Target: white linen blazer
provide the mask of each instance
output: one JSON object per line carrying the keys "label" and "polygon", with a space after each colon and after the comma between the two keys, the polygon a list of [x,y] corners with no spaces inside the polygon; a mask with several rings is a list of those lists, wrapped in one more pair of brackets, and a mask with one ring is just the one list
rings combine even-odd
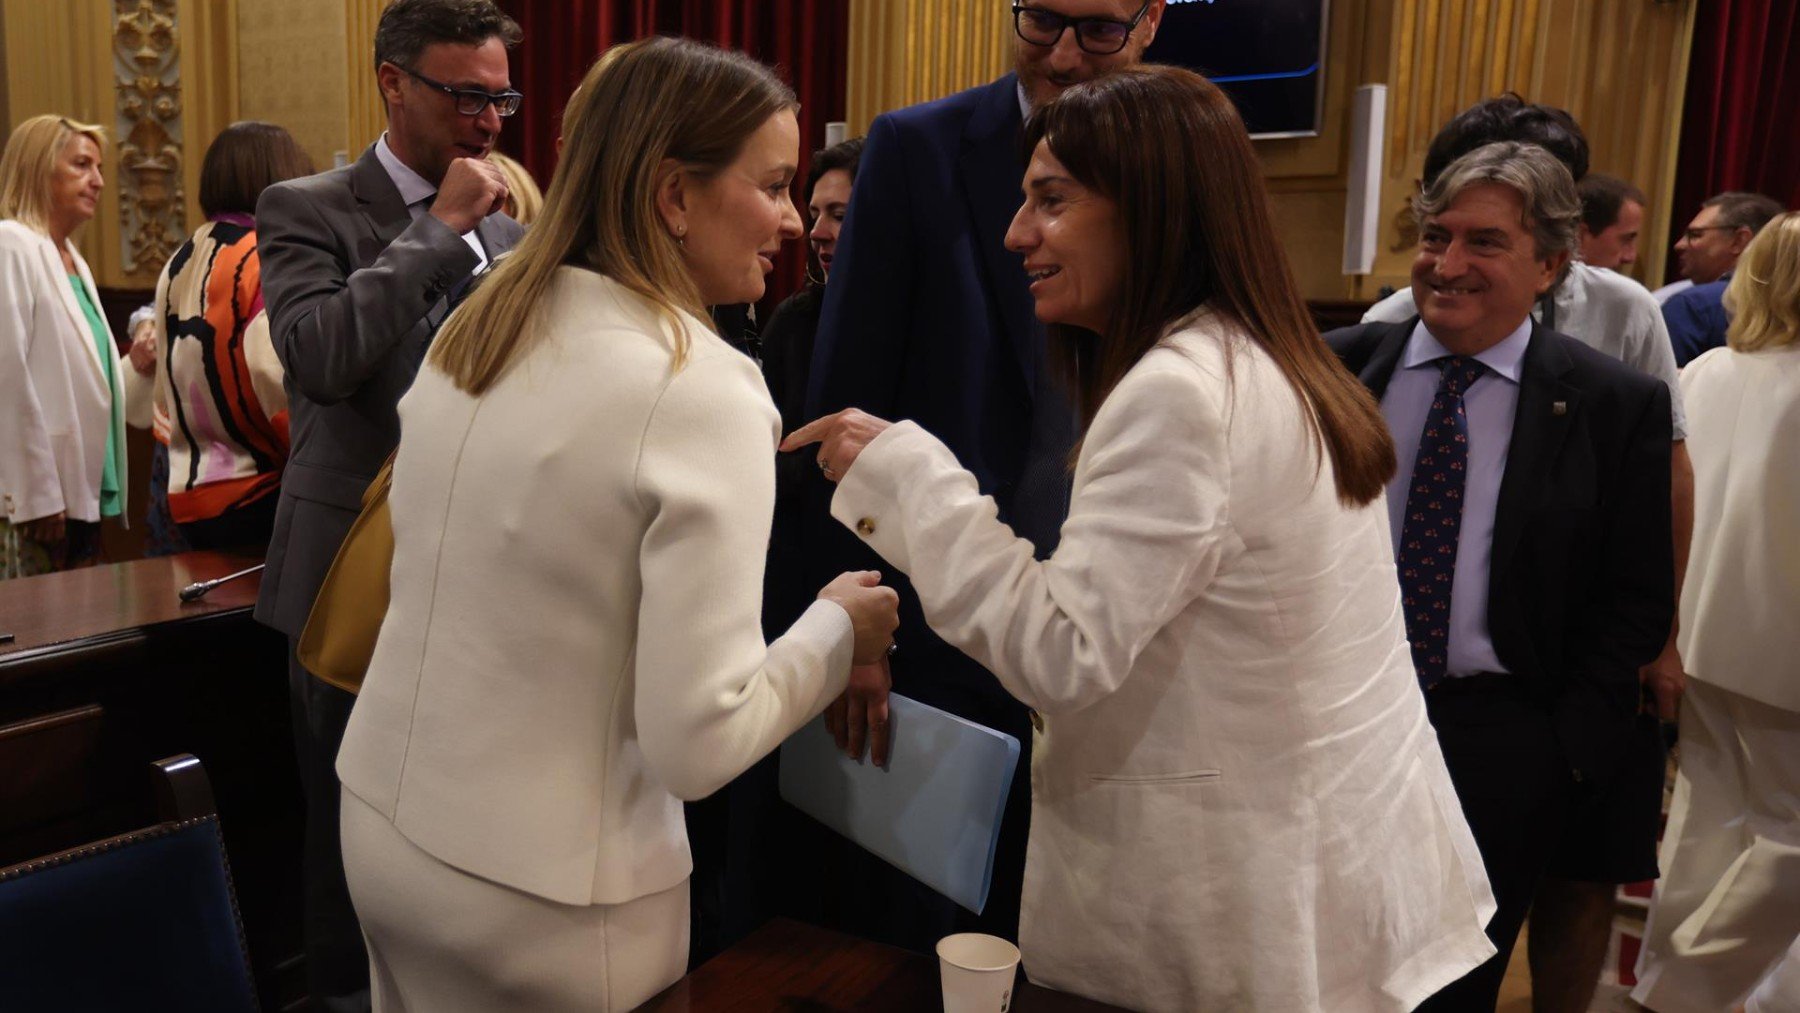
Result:
{"label": "white linen blazer", "polygon": [[[126,440],[123,410],[116,426],[110,409],[115,400],[125,403],[129,383],[147,406],[149,388],[109,342],[114,357],[113,382],[108,384],[95,337],[71,285],[53,240],[15,220],[0,220],[0,516],[17,523],[63,512],[72,520],[98,522],[103,469],[109,432],[123,451]],[[71,242],[67,245],[89,299],[101,306],[91,271]],[[119,478],[121,490],[130,490],[122,451]]]}
{"label": "white linen blazer", "polygon": [[689,316],[692,356],[679,372],[671,372],[671,342],[652,304],[600,274],[564,266],[539,310],[542,338],[481,397],[471,398],[428,362],[400,404],[401,436],[390,495],[395,541],[390,606],[336,763],[342,786],[386,816],[413,844],[454,867],[548,899],[571,904],[620,903],[675,886],[692,871],[680,801],[709,795],[775,747],[844,689],[852,655],[852,622],[839,605],[816,601],[785,635],[766,645],[760,627],[762,576],[772,517],[779,417],[754,363]]}
{"label": "white linen blazer", "polygon": [[1800,592],[1800,433],[1800,345],[1748,353],[1722,348],[1712,349],[1688,363],[1681,375],[1682,390],[1694,408],[1687,442],[1695,473],[1695,518],[1688,567],[1681,595],[1678,643],[1686,671],[1694,678],[1791,712],[1800,712],[1800,680],[1794,664],[1800,656],[1800,625],[1793,620],[1792,607]]}
{"label": "white linen blazer", "polygon": [[1053,557],[1038,563],[944,446],[911,422],[889,428],[861,453],[834,496],[833,513],[912,579],[933,629],[987,667],[1038,715],[1020,939],[1031,980],[1136,1010],[1406,1011],[1495,952],[1482,928],[1495,909],[1479,855],[1459,806],[1412,670],[1384,502],[1350,510],[1338,502],[1330,459],[1314,452],[1297,397],[1266,353],[1214,316],[1202,312],[1143,358],[1103,403],[1085,438],[1074,475],[1072,506]]}

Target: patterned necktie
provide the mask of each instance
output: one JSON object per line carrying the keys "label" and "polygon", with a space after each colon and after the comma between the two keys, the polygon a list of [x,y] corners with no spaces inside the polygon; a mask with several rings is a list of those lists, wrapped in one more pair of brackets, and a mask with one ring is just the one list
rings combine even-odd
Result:
{"label": "patterned necktie", "polygon": [[1429,688],[1446,676],[1451,592],[1458,547],[1468,455],[1468,429],[1463,395],[1486,369],[1478,360],[1450,355],[1435,361],[1442,375],[1421,435],[1406,504],[1398,556],[1405,624],[1417,675],[1423,688]]}

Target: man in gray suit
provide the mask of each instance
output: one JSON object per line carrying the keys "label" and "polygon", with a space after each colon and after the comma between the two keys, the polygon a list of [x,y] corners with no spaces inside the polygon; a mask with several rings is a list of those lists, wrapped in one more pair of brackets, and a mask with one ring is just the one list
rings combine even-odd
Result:
{"label": "man in gray suit", "polygon": [[327,570],[360,509],[362,493],[399,440],[398,401],[412,383],[434,333],[474,274],[520,238],[522,227],[499,212],[507,193],[499,167],[485,160],[500,132],[501,118],[516,111],[522,97],[510,85],[508,50],[520,41],[519,27],[489,0],[396,0],[382,15],[375,38],[375,68],[389,123],[383,137],[350,166],[270,187],[258,202],[257,219],[264,291],[275,349],[285,369],[293,437],[255,618],[290,637],[289,679],[297,757],[307,800],[304,928],[309,990],[317,1009],[369,1009],[367,959],[345,882],[338,842],[338,784],[333,764],[354,697],[311,677],[291,654]]}

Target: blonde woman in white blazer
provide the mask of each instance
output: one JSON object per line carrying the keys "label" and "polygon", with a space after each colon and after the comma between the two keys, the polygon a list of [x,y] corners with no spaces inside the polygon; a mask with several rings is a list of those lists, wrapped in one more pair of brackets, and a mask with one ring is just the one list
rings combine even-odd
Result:
{"label": "blonde woman in white blazer", "polygon": [[[1689,680],[1680,706],[1681,762],[1659,860],[1662,872],[1647,924],[1634,998],[1661,1013],[1726,1009],[1742,1001],[1800,932],[1800,628],[1793,619],[1800,592],[1800,296],[1800,213],[1773,218],[1745,249],[1724,297],[1731,318],[1725,347],[1705,352],[1682,369],[1681,385],[1692,415],[1688,443],[1695,467],[1695,527],[1680,605],[1679,646]],[[1791,969],[1780,976],[1790,988],[1799,975]]]}
{"label": "blonde woman in white blazer", "polygon": [[[853,409],[802,428],[784,447],[816,439],[825,476],[841,480],[831,511],[913,581],[933,628],[995,673],[1038,716],[1020,942],[1031,980],[1139,1011],[1408,1011],[1495,952],[1482,930],[1494,903],[1427,716],[1405,639],[1382,492],[1395,456],[1376,403],[1336,362],[1310,323],[1274,235],[1257,161],[1235,110],[1218,88],[1184,69],[1145,66],[1078,84],[1032,115],[1025,134],[1035,149],[1007,246],[1023,254],[1038,313],[1072,371],[1085,431],[1074,473],[1072,504],[1054,556],[1039,563],[943,445],[912,422],[891,426]],[[853,696],[852,720],[869,705]]]}
{"label": "blonde woman in white blazer", "polygon": [[0,158],[0,540],[0,579],[79,565],[97,558],[101,518],[122,516],[127,495],[125,436],[127,386],[147,411],[149,382],[122,359],[103,319],[94,279],[70,237],[94,215],[103,182],[104,135],[99,127],[44,114],[25,120],[14,129]]}
{"label": "blonde woman in white blazer", "polygon": [[688,852],[681,801],[708,795],[765,755],[842,691],[851,664],[879,661],[897,622],[897,598],[870,574],[842,575],[782,638],[765,645],[759,623],[762,568],[772,519],[778,416],[754,363],[727,345],[703,319],[706,304],[755,302],[780,243],[801,233],[788,192],[799,148],[793,93],[744,55],[666,37],[612,48],[587,75],[564,117],[565,144],[542,218],[448,322],[400,409],[402,431],[390,499],[395,539],[390,608],[338,756],[345,872],[369,949],[375,1010],[630,1010],[682,976],[688,955]]}

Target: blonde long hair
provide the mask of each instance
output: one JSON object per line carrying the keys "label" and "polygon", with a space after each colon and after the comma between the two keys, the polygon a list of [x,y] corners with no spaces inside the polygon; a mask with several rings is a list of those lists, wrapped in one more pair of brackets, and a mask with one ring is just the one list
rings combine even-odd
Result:
{"label": "blonde long hair", "polygon": [[586,73],[563,118],[564,147],[539,218],[510,256],[503,257],[435,339],[429,361],[469,395],[481,395],[540,338],[539,309],[559,266],[575,265],[599,272],[656,304],[668,323],[675,370],[684,365],[691,341],[681,314],[705,320],[706,308],[678,244],[657,211],[655,193],[665,158],[704,178],[732,163],[749,137],[777,112],[798,107],[793,92],[767,68],[741,54],[682,39],[655,38],[614,46]]}
{"label": "blonde long hair", "polygon": [[499,151],[489,153],[488,159],[500,168],[505,177],[509,192],[505,212],[522,226],[531,226],[541,213],[544,200],[543,195],[536,182],[522,164]]}
{"label": "blonde long hair", "polygon": [[1726,345],[1735,351],[1746,352],[1787,346],[1800,340],[1800,213],[1788,212],[1771,219],[1757,234],[1741,256],[1724,296],[1724,304],[1730,316]]}
{"label": "blonde long hair", "polygon": [[37,232],[48,234],[51,214],[51,181],[57,161],[68,143],[75,136],[85,136],[93,140],[104,158],[106,143],[104,129],[98,125],[83,123],[53,114],[43,114],[23,120],[12,132],[0,157],[0,219],[16,220]]}

